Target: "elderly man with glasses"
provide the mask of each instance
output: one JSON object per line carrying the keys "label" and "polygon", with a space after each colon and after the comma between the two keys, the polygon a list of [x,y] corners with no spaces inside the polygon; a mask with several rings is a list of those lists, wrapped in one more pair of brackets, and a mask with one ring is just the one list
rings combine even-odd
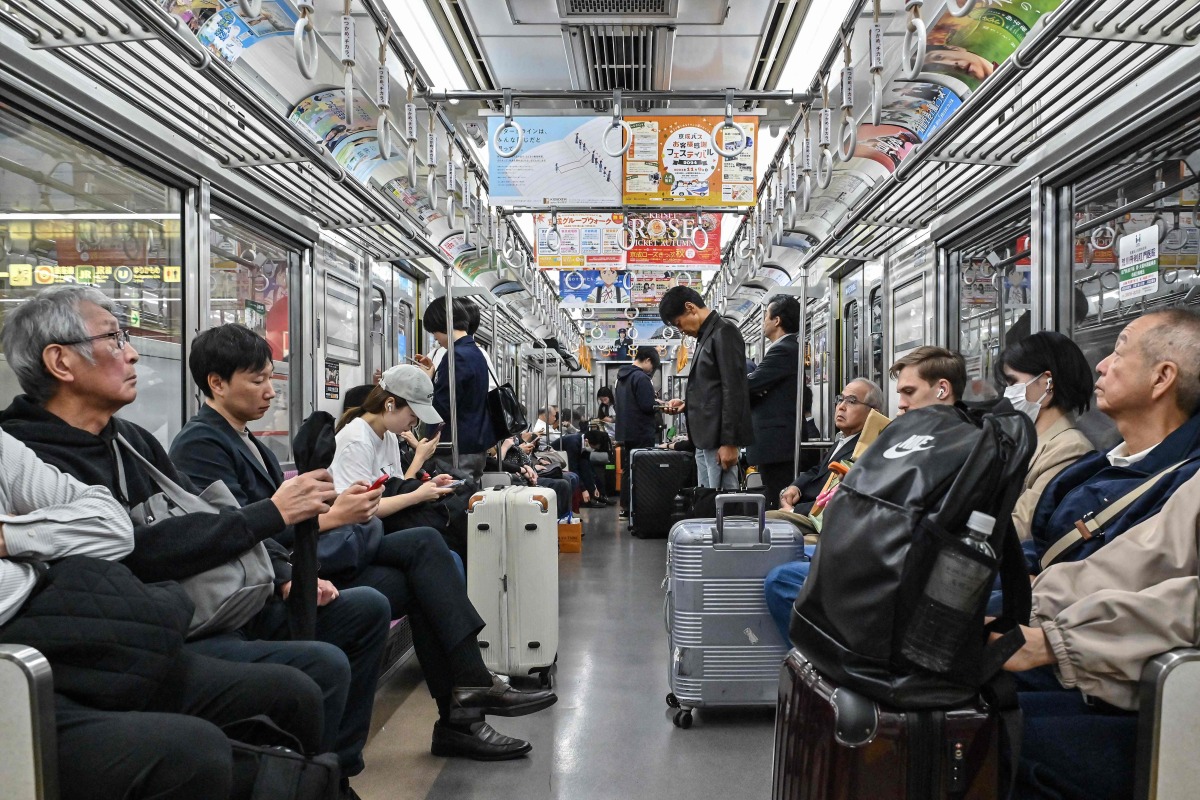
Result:
{"label": "elderly man with glasses", "polygon": [[[833,448],[822,462],[812,469],[800,475],[779,497],[782,510],[806,514],[827,480],[829,464],[851,455],[871,410],[881,410],[883,403],[883,392],[875,382],[860,378],[850,382],[836,398],[835,426],[838,431]],[[778,566],[767,575],[764,586],[767,605],[784,641],[788,641],[788,629],[792,606],[808,575],[811,557],[816,545],[805,546],[805,560],[791,562]]]}

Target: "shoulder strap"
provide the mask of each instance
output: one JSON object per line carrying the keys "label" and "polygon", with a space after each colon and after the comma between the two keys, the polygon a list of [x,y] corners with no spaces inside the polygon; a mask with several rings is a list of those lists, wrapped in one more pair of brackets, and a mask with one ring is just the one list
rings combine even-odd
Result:
{"label": "shoulder strap", "polygon": [[1043,570],[1055,563],[1081,542],[1090,540],[1118,515],[1157,484],[1160,478],[1177,470],[1195,459],[1194,457],[1173,464],[1154,474],[1106,507],[1100,513],[1075,521],[1073,528],[1064,533],[1046,552],[1039,563]]}

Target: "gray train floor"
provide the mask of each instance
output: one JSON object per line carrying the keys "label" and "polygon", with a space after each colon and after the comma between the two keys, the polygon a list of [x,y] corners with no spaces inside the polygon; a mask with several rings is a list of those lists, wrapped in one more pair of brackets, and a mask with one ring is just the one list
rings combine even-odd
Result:
{"label": "gray train floor", "polygon": [[413,660],[400,669],[377,694],[372,736],[366,751],[366,770],[351,783],[364,800],[469,800],[473,798],[603,800],[634,798],[767,798],[770,793],[774,709],[696,711],[691,730],[676,729],[665,704],[668,655],[663,619],[664,540],[639,540],[628,535],[615,507],[585,511],[583,553],[560,555],[560,640],[556,706],[519,719],[489,718],[500,732],[530,740],[534,749],[529,757],[509,762],[487,763],[433,757],[428,751],[436,710]]}

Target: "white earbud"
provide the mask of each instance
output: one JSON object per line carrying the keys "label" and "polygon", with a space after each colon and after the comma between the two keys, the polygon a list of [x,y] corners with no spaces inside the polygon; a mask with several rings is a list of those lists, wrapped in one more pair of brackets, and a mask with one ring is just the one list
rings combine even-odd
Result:
{"label": "white earbud", "polygon": [[944,389],[939,389],[937,393],[937,398],[940,399],[944,399],[945,395],[945,393]]}

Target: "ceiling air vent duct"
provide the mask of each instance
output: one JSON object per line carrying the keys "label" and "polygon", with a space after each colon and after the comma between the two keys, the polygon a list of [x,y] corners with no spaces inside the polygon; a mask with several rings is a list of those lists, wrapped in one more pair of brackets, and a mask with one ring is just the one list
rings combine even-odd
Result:
{"label": "ceiling air vent duct", "polygon": [[[573,89],[611,91],[618,88],[624,91],[667,91],[671,84],[671,68],[675,31],[673,27],[645,25],[567,25],[562,29],[571,65]],[[612,103],[579,101],[578,107],[608,112]],[[666,107],[666,101],[638,102],[638,110]]]}
{"label": "ceiling air vent duct", "polygon": [[639,18],[652,17],[662,17],[675,18],[678,13],[678,0],[558,0],[558,6],[561,17],[565,18],[576,17],[635,17]]}

